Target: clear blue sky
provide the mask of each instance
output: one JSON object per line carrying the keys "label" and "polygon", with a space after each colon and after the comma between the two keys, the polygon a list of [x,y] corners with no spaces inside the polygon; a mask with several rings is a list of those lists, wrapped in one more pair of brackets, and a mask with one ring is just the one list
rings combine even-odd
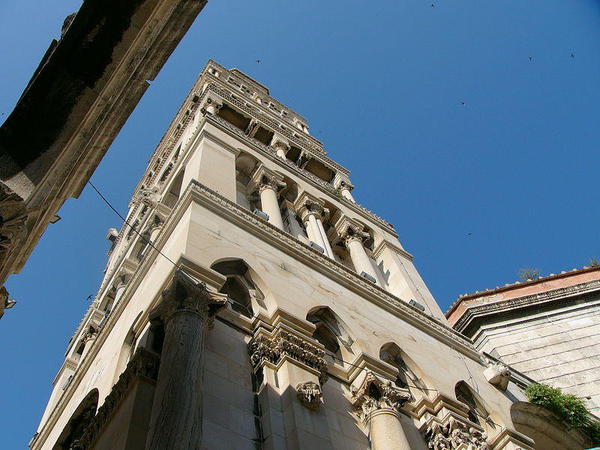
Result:
{"label": "clear blue sky", "polygon": [[[308,118],[312,133],[323,140],[331,157],[351,169],[357,200],[395,224],[405,248],[414,254],[417,265],[443,310],[460,294],[515,281],[520,267],[537,267],[544,274],[585,266],[591,257],[600,257],[598,234],[598,177],[600,130],[600,2],[596,0],[499,0],[382,0],[375,2],[330,0],[280,1],[211,0],[134,112],[92,179],[123,212],[156,144],[208,58],[242,70],[268,86],[274,96]],[[79,200],[70,200],[59,213],[63,220],[49,228],[21,274],[11,278],[7,287],[19,303],[0,320],[3,383],[0,389],[0,449],[23,449],[36,429],[69,339],[98,287],[106,261],[106,230],[121,224],[88,187]],[[0,114],[7,117],[53,37],[58,37],[64,17],[79,8],[75,0],[4,0],[0,2]]]}

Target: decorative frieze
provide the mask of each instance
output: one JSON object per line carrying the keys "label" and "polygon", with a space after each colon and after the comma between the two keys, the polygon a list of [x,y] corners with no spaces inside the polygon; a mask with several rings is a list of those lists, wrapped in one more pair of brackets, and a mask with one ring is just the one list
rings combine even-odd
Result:
{"label": "decorative frieze", "polygon": [[302,405],[311,410],[315,411],[319,409],[322,399],[322,394],[323,396],[321,385],[311,381],[301,383],[296,386],[297,396],[298,399]]}
{"label": "decorative frieze", "polygon": [[156,381],[160,362],[160,358],[156,354],[142,348],[139,348],[136,352],[128,364],[124,372],[122,373],[96,414],[89,422],[81,438],[73,444],[72,450],[85,450],[91,447],[110,418],[118,408],[137,377],[142,377],[152,381]]}
{"label": "decorative frieze", "polygon": [[366,422],[370,416],[374,411],[387,408],[395,411],[399,411],[405,403],[412,399],[410,392],[406,389],[399,388],[390,381],[385,381],[376,376],[373,372],[369,371],[359,387],[352,390],[352,395],[351,402],[357,413]]}
{"label": "decorative frieze", "polygon": [[266,362],[276,366],[284,357],[288,357],[309,367],[320,373],[320,379],[322,383],[326,380],[327,366],[324,358],[326,353],[317,344],[309,342],[306,338],[301,337],[282,328],[278,328],[272,333],[266,333],[264,329],[259,329],[249,344],[248,348],[252,365],[255,368],[262,367]]}
{"label": "decorative frieze", "polygon": [[441,424],[434,420],[427,426],[423,435],[427,444],[429,449],[436,450],[449,450],[453,449],[468,450],[489,450],[490,448],[486,441],[487,437],[486,433],[455,419],[451,416],[445,424]]}

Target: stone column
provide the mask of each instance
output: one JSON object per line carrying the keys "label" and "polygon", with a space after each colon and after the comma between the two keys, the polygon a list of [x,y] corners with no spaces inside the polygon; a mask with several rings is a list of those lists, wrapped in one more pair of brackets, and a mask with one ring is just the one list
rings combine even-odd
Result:
{"label": "stone column", "polygon": [[398,388],[389,381],[383,381],[371,372],[367,372],[365,377],[358,389],[354,389],[351,401],[359,416],[369,426],[369,437],[372,450],[411,450],[410,445],[400,420],[400,410],[403,404],[412,398],[408,390]]}
{"label": "stone column", "polygon": [[375,283],[380,284],[377,275],[374,270],[371,260],[367,254],[363,244],[363,241],[369,238],[369,234],[364,231],[364,226],[356,220],[344,215],[342,215],[335,225],[335,229],[339,238],[344,241],[349,253],[356,272],[360,275],[364,272]]}
{"label": "stone column", "polygon": [[250,186],[258,190],[260,194],[262,211],[268,214],[270,223],[280,229],[284,229],[282,217],[278,201],[278,191],[287,185],[283,182],[283,176],[261,165],[255,172],[252,178]]}
{"label": "stone column", "polygon": [[196,282],[179,269],[175,274],[171,287],[162,293],[163,300],[152,314],[154,319],[161,318],[164,323],[164,341],[162,349],[160,366],[152,410],[148,437],[146,443],[146,450],[184,450],[200,449],[202,440],[202,387],[204,344],[204,333],[212,318],[218,310],[225,306],[227,300],[225,296],[209,292],[204,284]]}
{"label": "stone column", "polygon": [[324,229],[322,220],[329,214],[328,209],[324,207],[324,202],[316,198],[305,192],[303,192],[298,198],[295,203],[295,207],[305,225],[309,239],[324,249],[325,254],[333,259],[333,254],[332,249]]}

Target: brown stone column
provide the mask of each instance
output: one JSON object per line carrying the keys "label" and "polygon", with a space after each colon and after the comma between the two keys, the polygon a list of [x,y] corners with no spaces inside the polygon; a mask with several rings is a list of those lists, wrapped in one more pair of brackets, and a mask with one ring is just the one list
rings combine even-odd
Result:
{"label": "brown stone column", "polygon": [[182,271],[176,271],[171,287],[163,292],[163,300],[152,315],[164,321],[165,333],[160,365],[146,446],[146,450],[189,450],[201,448],[202,432],[202,388],[204,345],[204,334],[208,324],[216,312],[226,304],[226,297],[209,292],[204,284],[196,282]]}

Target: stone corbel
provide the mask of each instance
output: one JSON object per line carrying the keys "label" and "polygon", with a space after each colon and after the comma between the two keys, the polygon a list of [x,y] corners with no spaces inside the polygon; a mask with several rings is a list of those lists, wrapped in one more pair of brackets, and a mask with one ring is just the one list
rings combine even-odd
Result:
{"label": "stone corbel", "polygon": [[306,382],[296,385],[297,397],[301,404],[308,409],[313,411],[317,411],[321,404],[323,395],[321,385],[311,381]]}
{"label": "stone corbel", "polygon": [[503,364],[499,363],[492,363],[482,372],[486,378],[488,382],[500,390],[504,392],[507,388],[510,380],[511,372],[509,367]]}

